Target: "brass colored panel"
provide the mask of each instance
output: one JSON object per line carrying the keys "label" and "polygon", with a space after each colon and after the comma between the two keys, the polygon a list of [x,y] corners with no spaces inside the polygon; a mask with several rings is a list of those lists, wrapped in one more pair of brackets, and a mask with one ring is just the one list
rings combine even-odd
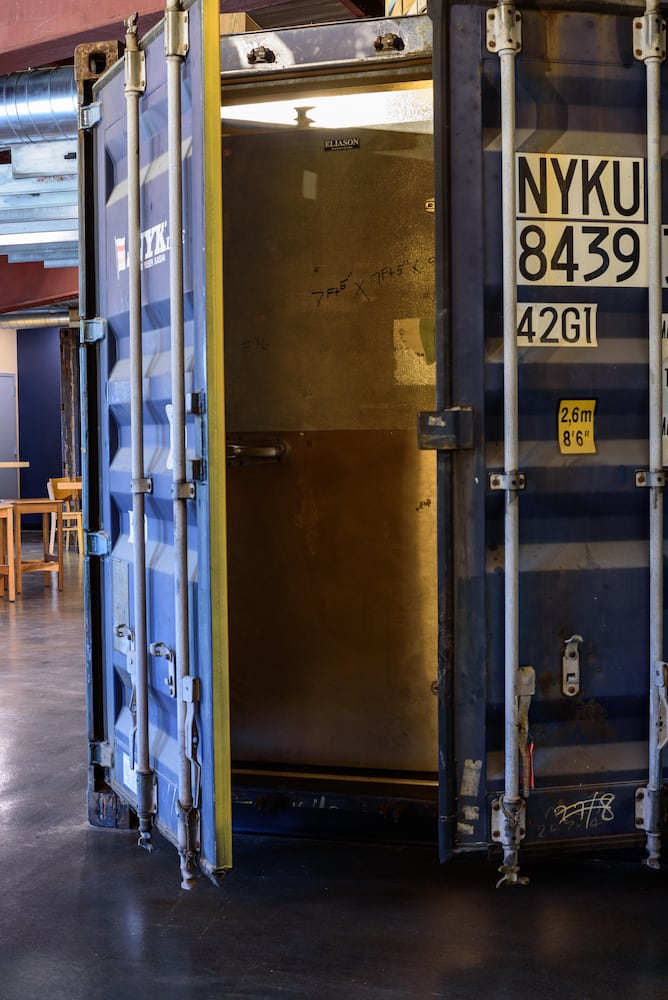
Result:
{"label": "brass colored panel", "polygon": [[425,772],[437,770],[436,679],[437,646],[435,457],[417,448],[416,413],[434,407],[433,216],[424,207],[433,194],[432,138],[420,127],[403,122],[400,127],[334,130],[258,126],[225,138],[223,164],[225,199],[225,351],[227,435],[231,445],[270,444],[280,437],[287,446],[280,461],[252,458],[228,470],[228,525],[232,750],[234,760],[283,766]]}

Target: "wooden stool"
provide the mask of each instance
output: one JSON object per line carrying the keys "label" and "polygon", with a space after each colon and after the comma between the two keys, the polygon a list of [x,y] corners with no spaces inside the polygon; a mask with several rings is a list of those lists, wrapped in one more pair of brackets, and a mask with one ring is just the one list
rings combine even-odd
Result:
{"label": "wooden stool", "polygon": [[15,551],[14,542],[14,520],[13,503],[0,502],[0,596],[4,596],[5,590],[5,575],[7,579],[8,597],[10,602],[15,601],[16,591]]}

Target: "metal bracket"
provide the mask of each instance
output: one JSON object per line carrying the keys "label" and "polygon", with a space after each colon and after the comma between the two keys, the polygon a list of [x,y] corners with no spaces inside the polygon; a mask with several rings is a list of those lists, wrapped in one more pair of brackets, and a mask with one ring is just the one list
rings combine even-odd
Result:
{"label": "metal bracket", "polygon": [[666,801],[664,788],[650,789],[646,786],[636,789],[635,795],[635,825],[637,829],[642,829],[646,831],[657,829],[665,823]]}
{"label": "metal bracket", "polygon": [[515,813],[511,816],[505,808],[502,795],[500,797],[492,802],[491,811],[491,821],[490,828],[493,841],[502,843],[504,829],[509,823],[516,832],[516,838],[519,842],[526,837],[526,803],[521,799]]}
{"label": "metal bracket", "polygon": [[152,494],[153,490],[153,485],[152,478],[148,477],[147,478],[133,479],[131,482],[131,492],[134,494]]}
{"label": "metal bracket", "polygon": [[405,47],[403,39],[397,33],[389,33],[377,36],[374,42],[374,48],[376,52],[390,52],[403,51]]}
{"label": "metal bracket", "polygon": [[[86,84],[94,82],[122,57],[122,47],[119,40],[109,40],[97,42],[86,42],[75,47],[74,54],[74,75],[77,86],[79,105],[83,105]],[[100,105],[95,105],[99,109]]]}
{"label": "metal bracket", "polygon": [[86,531],[84,536],[85,542],[85,556],[92,556],[102,557],[110,555],[111,550],[111,541],[109,536],[103,532],[94,532]]}
{"label": "metal bracket", "polygon": [[637,470],[635,473],[635,487],[641,487],[660,488],[666,486],[666,475],[664,471],[655,471]]}
{"label": "metal bracket", "polygon": [[659,661],[655,664],[653,682],[657,690],[657,694],[659,703],[656,719],[656,749],[660,751],[668,744],[668,702],[667,693],[668,671],[668,664],[662,661]]}
{"label": "metal bracket", "polygon": [[144,94],[146,87],[145,53],[138,47],[137,32],[138,13],[134,13],[125,21],[126,29],[126,47],[124,55],[125,85],[125,94]]}
{"label": "metal bracket", "polygon": [[135,632],[126,624],[119,624],[114,631],[115,636],[122,641],[116,647],[121,654],[127,655],[135,651]]}
{"label": "metal bracket", "polygon": [[472,407],[454,407],[441,411],[424,411],[418,413],[418,448],[424,450],[437,450],[452,451],[469,449],[473,448],[473,419],[474,411]]}
{"label": "metal bracket", "polygon": [[80,344],[90,344],[102,341],[106,338],[107,330],[107,322],[105,318],[99,317],[86,319],[80,318]]}
{"label": "metal bracket", "polygon": [[517,700],[518,710],[517,715],[518,749],[522,762],[523,794],[526,799],[530,795],[532,784],[532,766],[531,751],[529,747],[529,710],[532,698],[535,693],[535,669],[530,666],[522,666],[518,670]]}
{"label": "metal bracket", "polygon": [[522,47],[522,31],[521,14],[515,10],[511,3],[499,5],[487,12],[486,21],[487,29],[486,36],[487,50],[498,54],[504,51],[519,52]]}
{"label": "metal bracket", "polygon": [[171,490],[171,495],[173,499],[193,499],[196,494],[194,482],[181,482],[180,484],[172,483]]}
{"label": "metal bracket", "polygon": [[666,57],[666,22],[658,13],[647,13],[643,16],[635,19],[633,25],[633,46],[635,59],[643,62],[649,59],[664,61]]}
{"label": "metal bracket", "polygon": [[206,462],[201,458],[192,458],[190,459],[186,459],[186,471],[188,476],[188,480],[194,484],[197,482],[204,482],[206,478]]}
{"label": "metal bracket", "polygon": [[569,697],[574,696],[579,693],[580,687],[580,673],[579,644],[583,642],[583,637],[577,634],[575,634],[566,640],[562,656],[562,693]]}
{"label": "metal bracket", "polygon": [[185,408],[187,413],[196,416],[201,416],[204,412],[204,392],[201,390],[197,390],[186,394],[185,401]]}
{"label": "metal bracket", "polygon": [[165,53],[167,57],[174,56],[183,58],[187,55],[189,48],[189,21],[188,12],[175,9],[169,7],[165,12]]}
{"label": "metal bracket", "polygon": [[109,768],[113,766],[113,748],[108,742],[102,741],[90,741],[88,745],[88,764]]}
{"label": "metal bracket", "polygon": [[78,120],[77,125],[79,131],[84,131],[89,130],[98,125],[102,121],[101,106],[100,102],[94,102],[88,105],[79,105],[77,116]]}
{"label": "metal bracket", "polygon": [[492,491],[517,491],[524,490],[526,485],[526,479],[525,474],[517,472],[505,474],[499,473],[490,474],[489,479],[489,486]]}
{"label": "metal bracket", "polygon": [[169,693],[172,698],[176,698],[177,690],[175,671],[174,667],[175,663],[175,656],[174,651],[163,642],[154,642],[149,645],[149,653],[154,657],[162,657],[169,663],[168,675],[164,682],[167,684]]}
{"label": "metal bracket", "polygon": [[186,706],[185,731],[185,753],[191,765],[191,778],[193,805],[195,809],[199,808],[201,781],[201,766],[197,759],[197,755],[199,744],[199,737],[196,720],[196,706],[200,700],[200,679],[191,675],[187,675],[182,678],[181,685],[181,697]]}
{"label": "metal bracket", "polygon": [[273,63],[276,59],[276,55],[272,50],[265,46],[260,46],[249,51],[247,55],[248,62],[252,65],[259,63]]}

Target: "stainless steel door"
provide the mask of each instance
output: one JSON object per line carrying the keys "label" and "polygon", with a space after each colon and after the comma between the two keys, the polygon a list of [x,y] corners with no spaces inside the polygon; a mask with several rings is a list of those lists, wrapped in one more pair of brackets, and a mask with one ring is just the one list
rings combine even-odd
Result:
{"label": "stainless steel door", "polygon": [[[436,772],[436,570],[434,457],[416,449],[416,413],[433,407],[434,372],[431,84],[392,95],[375,89],[372,75],[348,101],[347,115],[358,116],[365,98],[393,107],[358,125],[352,117],[323,128],[320,96],[311,83],[288,106],[287,124],[268,125],[266,106],[245,106],[243,123],[224,117],[225,351],[228,449],[232,464],[228,477],[228,522],[233,759],[250,765],[412,773]],[[329,80],[329,101],[337,99]]]}

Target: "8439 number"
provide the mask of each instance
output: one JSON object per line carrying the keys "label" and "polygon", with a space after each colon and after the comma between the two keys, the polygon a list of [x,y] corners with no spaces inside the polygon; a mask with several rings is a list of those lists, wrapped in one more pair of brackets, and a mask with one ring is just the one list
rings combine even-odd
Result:
{"label": "8439 number", "polygon": [[523,221],[517,222],[517,284],[533,284],[557,286],[625,286],[641,287],[647,284],[646,225],[591,224],[580,222],[565,224],[561,221]]}

